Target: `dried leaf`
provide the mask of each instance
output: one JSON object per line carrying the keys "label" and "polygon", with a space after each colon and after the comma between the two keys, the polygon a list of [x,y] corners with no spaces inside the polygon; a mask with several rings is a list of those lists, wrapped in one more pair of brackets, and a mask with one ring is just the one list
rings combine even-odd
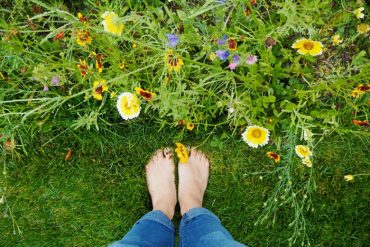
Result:
{"label": "dried leaf", "polygon": [[65,161],[68,161],[71,157],[72,155],[72,151],[69,147],[68,149],[65,157]]}

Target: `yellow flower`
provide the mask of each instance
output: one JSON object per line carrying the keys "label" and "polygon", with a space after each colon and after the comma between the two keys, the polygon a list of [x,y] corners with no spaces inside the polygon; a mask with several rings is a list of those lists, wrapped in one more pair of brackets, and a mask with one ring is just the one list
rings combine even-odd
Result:
{"label": "yellow flower", "polygon": [[308,157],[312,156],[312,152],[311,152],[309,147],[304,145],[296,145],[295,147],[295,151],[298,156],[303,159],[306,158],[310,158]]}
{"label": "yellow flower", "polygon": [[302,159],[302,163],[306,165],[308,167],[312,167],[312,162],[310,158],[308,157]]}
{"label": "yellow flower", "polygon": [[119,63],[119,67],[121,70],[125,69],[125,65],[124,61],[122,61]]}
{"label": "yellow flower", "polygon": [[267,157],[272,158],[270,159],[274,159],[275,162],[278,163],[282,160],[281,159],[280,155],[276,154],[277,153],[271,152],[270,151],[266,153]]}
{"label": "yellow flower", "polygon": [[179,72],[183,64],[184,64],[182,58],[180,57],[176,57],[174,54],[172,48],[165,53],[165,57],[164,57],[166,64],[166,66],[169,72],[171,72],[173,69],[175,72]]}
{"label": "yellow flower", "polygon": [[135,43],[133,43],[132,46],[132,48],[137,48],[137,44]]}
{"label": "yellow flower", "polygon": [[315,41],[308,39],[300,39],[296,41],[293,43],[292,48],[297,49],[300,54],[304,55],[308,54],[314,56],[321,55],[323,50],[323,46],[321,42]]}
{"label": "yellow flower", "polygon": [[332,36],[332,41],[333,45],[338,45],[344,41],[341,39],[340,40],[340,35],[338,34]]}
{"label": "yellow flower", "polygon": [[122,118],[126,120],[135,118],[139,116],[141,109],[139,100],[136,95],[129,92],[125,92],[121,94],[120,94],[117,101],[117,108]]}
{"label": "yellow flower", "polygon": [[94,81],[93,90],[93,97],[98,100],[102,100],[102,93],[108,91],[108,86],[106,84],[106,80],[102,79],[104,80],[96,81]]}
{"label": "yellow flower", "polygon": [[352,181],[354,178],[354,176],[352,175],[345,175],[344,177],[345,181]]}
{"label": "yellow flower", "polygon": [[267,144],[269,140],[269,130],[268,130],[265,128],[257,126],[253,125],[255,126],[250,126],[246,129],[242,135],[243,140],[251,147],[256,148],[259,146],[263,146]]}
{"label": "yellow flower", "polygon": [[104,20],[102,21],[103,27],[104,25],[104,30],[110,33],[118,35],[121,35],[122,31],[123,31],[124,25],[118,16],[113,12],[106,12],[101,16]]}
{"label": "yellow flower", "polygon": [[180,143],[176,143],[176,147],[175,151],[181,163],[187,163],[188,161],[188,156],[189,158],[188,152],[186,148],[183,144]]}
{"label": "yellow flower", "polygon": [[364,18],[364,14],[362,12],[364,9],[364,7],[362,7],[355,9],[353,12],[354,15],[355,13],[356,18],[360,19]]}
{"label": "yellow flower", "polygon": [[83,47],[87,45],[87,44],[91,44],[92,40],[91,36],[90,35],[89,31],[79,31],[78,30],[77,35],[76,43]]}
{"label": "yellow flower", "polygon": [[363,34],[368,32],[370,30],[370,26],[367,24],[363,23],[358,25],[357,26],[357,30],[359,34]]}
{"label": "yellow flower", "polygon": [[194,129],[195,125],[192,123],[187,123],[187,125],[186,125],[188,130],[191,131]]}
{"label": "yellow flower", "polygon": [[149,101],[155,96],[157,95],[154,93],[148,92],[150,91],[143,90],[143,89],[139,87],[135,87],[135,92],[140,95],[145,99]]}
{"label": "yellow flower", "polygon": [[214,61],[217,57],[217,55],[213,52],[209,55],[209,59],[212,61]]}
{"label": "yellow flower", "polygon": [[115,98],[117,95],[117,93],[115,92],[111,92],[110,94],[110,98]]}

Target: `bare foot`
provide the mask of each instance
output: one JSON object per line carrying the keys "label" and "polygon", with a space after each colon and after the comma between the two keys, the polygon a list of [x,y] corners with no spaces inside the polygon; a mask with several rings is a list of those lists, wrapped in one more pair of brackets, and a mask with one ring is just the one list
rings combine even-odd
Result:
{"label": "bare foot", "polygon": [[173,219],[175,207],[177,200],[176,196],[175,177],[174,173],[175,169],[171,151],[168,149],[163,150],[159,150],[154,154],[149,162],[146,166],[146,177],[148,185],[148,189],[152,200],[153,210],[159,210],[163,212],[169,219]]}
{"label": "bare foot", "polygon": [[188,211],[193,208],[202,207],[203,197],[207,186],[209,173],[209,161],[203,153],[192,148],[189,158],[188,163],[179,163],[178,169],[179,177],[179,181],[178,194],[180,207],[182,216]]}

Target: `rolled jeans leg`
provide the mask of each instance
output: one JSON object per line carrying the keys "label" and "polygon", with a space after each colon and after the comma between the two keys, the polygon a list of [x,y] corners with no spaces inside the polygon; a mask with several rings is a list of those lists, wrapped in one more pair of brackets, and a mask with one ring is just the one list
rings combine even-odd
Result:
{"label": "rolled jeans leg", "polygon": [[218,217],[208,210],[204,208],[193,208],[183,215],[180,225],[180,240],[179,247],[204,247],[208,246],[217,247],[241,247],[245,245],[235,241],[231,235],[222,225]]}
{"label": "rolled jeans leg", "polygon": [[158,210],[156,210],[148,213],[138,220],[130,231],[120,240],[110,245],[110,247],[131,247],[135,246],[146,247],[173,247],[175,239],[175,229],[174,225],[170,219],[162,212]]}

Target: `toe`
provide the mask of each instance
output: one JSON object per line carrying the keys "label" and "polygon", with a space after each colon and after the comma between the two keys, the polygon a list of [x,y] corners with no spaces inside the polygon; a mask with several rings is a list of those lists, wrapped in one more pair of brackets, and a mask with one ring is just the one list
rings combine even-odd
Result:
{"label": "toe", "polygon": [[163,154],[166,159],[171,160],[173,156],[172,150],[170,148],[166,148],[163,150]]}
{"label": "toe", "polygon": [[153,158],[154,162],[158,163],[159,160],[164,158],[163,150],[159,149],[160,150],[157,150],[153,156]]}
{"label": "toe", "polygon": [[190,157],[196,158],[198,155],[198,150],[197,152],[196,148],[192,147],[194,148],[191,148],[190,155]]}

